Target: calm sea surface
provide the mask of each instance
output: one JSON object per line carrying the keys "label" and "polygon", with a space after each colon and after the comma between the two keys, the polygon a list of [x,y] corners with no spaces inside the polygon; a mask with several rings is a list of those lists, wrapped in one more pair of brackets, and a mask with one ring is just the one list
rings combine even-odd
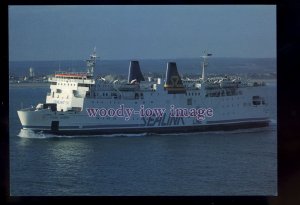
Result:
{"label": "calm sea surface", "polygon": [[67,136],[39,135],[28,132],[21,131],[21,126],[16,111],[22,106],[27,107],[44,101],[49,88],[45,87],[33,88],[10,87],[9,91],[10,137],[10,192],[12,196],[85,195],[108,195],[112,196],[123,195],[184,195],[188,196],[217,195],[265,195],[270,196],[277,195],[277,146],[276,83],[269,83],[268,97],[272,121],[270,126],[266,128],[243,130],[228,132],[212,132],[188,134],[152,135],[128,135],[92,136]]}

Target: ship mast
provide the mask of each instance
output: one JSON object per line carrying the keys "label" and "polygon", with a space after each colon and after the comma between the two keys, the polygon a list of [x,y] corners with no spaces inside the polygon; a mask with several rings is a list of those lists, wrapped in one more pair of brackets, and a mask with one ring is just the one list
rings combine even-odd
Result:
{"label": "ship mast", "polygon": [[87,73],[91,75],[92,76],[93,76],[96,64],[96,59],[99,58],[96,54],[96,47],[94,47],[94,50],[92,54],[91,54],[89,59],[87,61],[86,59],[87,67]]}
{"label": "ship mast", "polygon": [[207,68],[208,64],[207,58],[210,56],[212,56],[212,54],[208,53],[206,52],[208,51],[204,51],[204,55],[200,57],[204,58],[203,59],[202,66],[202,78],[201,76],[202,81],[205,81],[205,68]]}

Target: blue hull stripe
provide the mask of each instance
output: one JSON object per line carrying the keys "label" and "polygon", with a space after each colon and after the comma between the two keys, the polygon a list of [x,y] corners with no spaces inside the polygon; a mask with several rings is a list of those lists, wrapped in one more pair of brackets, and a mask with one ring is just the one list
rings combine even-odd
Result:
{"label": "blue hull stripe", "polygon": [[255,121],[269,120],[268,119],[270,118],[244,118],[246,119],[242,119],[228,120],[212,121],[207,121],[207,124],[211,124],[224,123],[239,122]]}
{"label": "blue hull stripe", "polygon": [[220,121],[224,124],[217,124],[215,120],[214,123],[207,124],[178,126],[172,126],[158,127],[144,126],[139,124],[125,125],[116,125],[110,126],[103,125],[91,126],[88,128],[80,128],[77,126],[63,126],[56,130],[51,130],[51,126],[24,126],[24,128],[33,129],[33,131],[42,131],[46,133],[73,135],[80,134],[105,134],[128,133],[143,133],[147,132],[154,133],[166,133],[187,132],[210,131],[223,130],[225,131],[230,130],[243,129],[260,127],[264,127],[268,126],[270,122],[268,118],[252,118],[250,119],[236,120],[232,120]]}
{"label": "blue hull stripe", "polygon": [[116,128],[121,127],[119,128],[134,127],[145,127],[144,124],[129,124],[127,125],[101,125],[85,126],[81,127],[84,128]]}
{"label": "blue hull stripe", "polygon": [[68,135],[89,135],[116,134],[121,133],[125,134],[152,133],[163,133],[170,134],[168,133],[189,132],[214,131],[227,131],[239,129],[245,129],[252,128],[265,127],[269,125],[269,121],[260,121],[258,122],[242,122],[223,124],[198,125],[190,126],[165,127],[138,127],[113,129],[111,128],[102,128],[80,129],[72,129],[74,130],[60,129],[55,131],[53,130],[32,130],[35,131],[42,131],[45,133],[59,134]]}
{"label": "blue hull stripe", "polygon": [[[82,126],[81,128],[78,126],[60,126],[59,129],[78,129],[101,128],[137,128],[141,127],[146,128],[151,128],[148,126],[143,125],[145,124],[131,124],[125,125],[127,124],[118,125],[114,125],[110,124],[112,125],[98,125]],[[266,121],[269,119],[267,118],[248,118],[244,119],[227,120],[213,121],[207,121],[207,124],[211,124],[230,123],[246,122],[255,121]],[[24,128],[31,129],[51,129],[51,126],[23,126]],[[197,126],[202,126],[206,124],[201,124]],[[160,126],[156,127],[154,128],[160,128],[158,127]],[[187,124],[186,127],[189,127]],[[179,126],[175,126],[173,127],[177,127]],[[190,126],[195,126],[193,125],[192,125]]]}

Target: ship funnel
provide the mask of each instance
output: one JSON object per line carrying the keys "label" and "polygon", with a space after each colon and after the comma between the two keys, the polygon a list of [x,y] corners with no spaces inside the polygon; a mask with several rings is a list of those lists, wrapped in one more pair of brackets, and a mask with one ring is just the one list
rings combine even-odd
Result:
{"label": "ship funnel", "polygon": [[166,75],[166,80],[164,86],[165,90],[168,90],[168,94],[186,93],[186,90],[183,84],[180,76],[178,72],[177,67],[175,62],[168,62],[167,66]]}
{"label": "ship funnel", "polygon": [[144,77],[140,69],[139,62],[137,61],[131,61],[130,63],[128,75],[128,83],[130,83],[130,84],[134,82],[140,83],[140,81],[145,81]]}

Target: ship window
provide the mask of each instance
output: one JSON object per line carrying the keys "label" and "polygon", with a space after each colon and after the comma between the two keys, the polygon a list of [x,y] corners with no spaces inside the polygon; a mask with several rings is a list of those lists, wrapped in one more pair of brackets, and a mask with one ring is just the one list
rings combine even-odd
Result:
{"label": "ship window", "polygon": [[88,84],[78,83],[78,86],[83,87],[89,87],[89,85]]}
{"label": "ship window", "polygon": [[192,98],[188,98],[187,101],[187,105],[192,105]]}
{"label": "ship window", "polygon": [[76,112],[80,112],[81,111],[81,107],[72,107],[72,110]]}
{"label": "ship window", "polygon": [[253,96],[252,99],[252,104],[255,105],[260,105],[261,104],[261,100],[260,96]]}

